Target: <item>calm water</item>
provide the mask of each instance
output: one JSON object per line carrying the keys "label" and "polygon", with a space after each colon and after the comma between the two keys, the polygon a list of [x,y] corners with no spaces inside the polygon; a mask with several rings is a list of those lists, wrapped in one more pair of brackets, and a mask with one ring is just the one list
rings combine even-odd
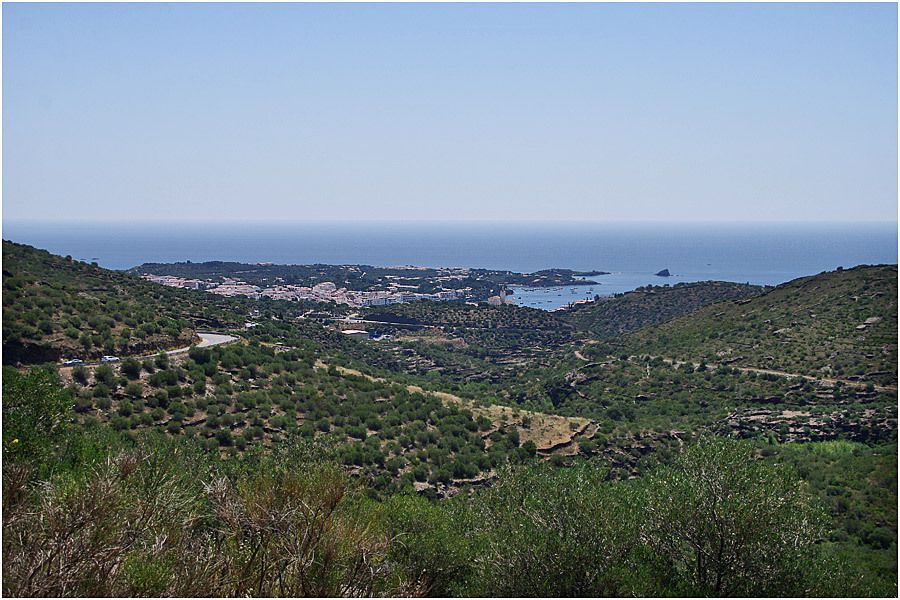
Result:
{"label": "calm water", "polygon": [[[550,290],[516,289],[515,299],[522,304],[551,310],[579,298],[623,292],[644,285],[710,280],[774,284],[841,266],[897,262],[897,223],[834,224],[830,223],[508,223],[466,222],[433,223],[413,222],[165,224],[107,223],[103,224],[3,222],[3,238],[40,247],[54,253],[97,262],[106,268],[123,269],[147,262],[224,260],[246,262],[361,264],[388,266],[410,264],[432,266],[466,266],[529,272],[553,267],[612,272],[594,278],[600,285]],[[653,274],[667,268],[674,276],[663,279]]]}

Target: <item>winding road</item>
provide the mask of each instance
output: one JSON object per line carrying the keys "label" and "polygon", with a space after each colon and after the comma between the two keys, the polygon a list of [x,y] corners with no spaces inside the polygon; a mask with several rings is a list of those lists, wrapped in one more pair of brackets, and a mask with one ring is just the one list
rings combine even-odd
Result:
{"label": "winding road", "polygon": [[[185,353],[189,351],[191,347],[203,348],[216,346],[233,342],[239,339],[238,336],[233,335],[209,332],[196,332],[196,336],[200,338],[200,342],[182,348],[166,351],[163,353],[171,356]],[[126,358],[142,359],[151,358],[158,356],[160,352],[150,354],[135,356]],[[81,365],[88,366],[94,366],[102,364],[110,364],[100,361],[84,361]],[[67,365],[70,367],[75,365]]]}
{"label": "winding road", "polygon": [[[173,355],[187,352],[193,346],[200,348],[215,346],[232,342],[238,340],[237,336],[225,334],[208,332],[196,332],[196,334],[201,340],[198,344],[164,352],[168,355]],[[158,353],[140,357],[139,358],[157,357]]]}

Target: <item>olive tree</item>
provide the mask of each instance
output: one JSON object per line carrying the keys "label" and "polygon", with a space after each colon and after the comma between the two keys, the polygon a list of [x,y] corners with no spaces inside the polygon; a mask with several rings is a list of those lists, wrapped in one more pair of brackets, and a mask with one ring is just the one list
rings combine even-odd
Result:
{"label": "olive tree", "polygon": [[642,540],[655,552],[670,563],[676,575],[676,593],[723,596],[775,596],[808,594],[809,563],[816,558],[816,542],[821,539],[823,519],[799,480],[785,469],[771,466],[758,459],[750,445],[719,438],[710,438],[685,451],[672,466],[662,468],[647,478],[643,487],[645,494]]}
{"label": "olive tree", "polygon": [[584,464],[568,469],[554,469],[544,463],[515,470],[503,470],[492,486],[473,501],[463,499],[468,508],[458,526],[469,533],[477,568],[465,591],[466,595],[495,596],[613,596],[630,595],[631,567],[628,560],[638,544],[638,514],[631,489],[627,484],[606,481],[606,470],[599,465]]}

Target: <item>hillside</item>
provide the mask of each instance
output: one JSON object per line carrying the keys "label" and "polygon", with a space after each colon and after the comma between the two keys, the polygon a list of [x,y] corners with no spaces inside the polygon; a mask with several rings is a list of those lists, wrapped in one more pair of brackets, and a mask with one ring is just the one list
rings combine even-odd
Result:
{"label": "hillside", "polygon": [[52,362],[74,357],[90,359],[106,354],[134,354],[186,345],[194,338],[193,330],[177,307],[182,297],[128,276],[10,242],[3,241],[3,352],[5,364]]}
{"label": "hillside", "polygon": [[[539,353],[543,349],[558,347],[571,342],[575,333],[571,325],[546,311],[512,305],[490,306],[485,304],[418,302],[370,309],[360,315],[362,319],[386,324],[368,323],[379,330],[396,332],[402,334],[408,329],[424,333],[439,331],[442,335],[464,342],[461,347],[470,346],[500,354],[516,354],[522,351]],[[410,325],[409,329],[402,327],[393,328],[392,324]]]}
{"label": "hillside", "polygon": [[492,382],[499,385],[536,376],[535,370],[559,365],[571,357],[572,343],[583,335],[553,313],[514,305],[496,306],[455,302],[445,303],[420,302],[373,308],[359,314],[364,321],[360,326],[393,336],[393,340],[378,342],[383,357],[392,355],[406,373],[421,375],[439,375],[453,385],[475,382]]}
{"label": "hillside", "polygon": [[[643,322],[724,295],[759,291],[724,283],[656,289],[619,297],[605,309],[638,330],[607,338],[575,328],[568,316],[519,307],[421,302],[362,310],[349,320],[346,309],[269,299],[222,298],[203,292],[169,288],[18,245],[4,243],[4,357],[23,363],[53,361],[73,351],[86,358],[113,349],[125,359],[119,364],[53,368],[62,384],[68,428],[131,440],[161,439],[191,447],[240,476],[255,460],[308,444],[379,502],[398,493],[434,498],[467,497],[502,486],[505,470],[544,462],[564,473],[587,464],[600,468],[604,480],[642,479],[706,437],[741,438],[760,456],[787,457],[825,502],[839,551],[873,562],[864,569],[888,575],[896,571],[895,465],[897,412],[896,393],[896,336],[896,267],[866,267],[805,278],[739,301],[722,301],[651,326]],[[744,363],[716,355],[718,343],[743,343],[760,353],[771,353],[761,327],[783,327],[786,321],[793,337],[779,337],[781,366],[808,379],[759,370],[754,353],[744,352]],[[175,356],[129,357],[187,343],[200,327],[231,331],[241,340]],[[829,348],[839,358],[854,357],[858,370],[883,372],[864,380],[817,375],[816,353],[807,348]],[[392,334],[392,338],[356,340],[339,332],[348,326]],[[7,369],[3,381],[17,381],[16,369]],[[95,346],[78,348],[83,335]],[[880,356],[872,344],[885,345]]]}
{"label": "hillside", "polygon": [[[124,359],[120,363],[57,368],[61,381],[74,396],[74,421],[88,427],[103,423],[118,431],[155,432],[197,441],[210,452],[233,457],[247,450],[271,450],[288,438],[317,439],[329,445],[346,469],[370,482],[374,490],[416,490],[445,495],[460,486],[492,476],[494,468],[561,448],[577,451],[576,438],[586,431],[588,419],[547,415],[483,403],[416,386],[384,352],[348,338],[330,327],[301,317],[302,303],[224,298],[152,284],[135,277],[62,258],[25,246],[4,242],[4,359],[12,363],[57,362],[60,357],[77,356],[87,358],[115,352]],[[197,325],[212,323],[241,332],[242,341],[178,355],[139,358],[159,350],[191,344]],[[251,329],[238,328],[251,310],[260,323]],[[354,370],[355,366],[391,377],[376,377]],[[421,381],[433,388],[436,381]]]}
{"label": "hillside", "polygon": [[609,297],[602,297],[596,300],[559,311],[558,316],[583,331],[587,331],[601,338],[615,337],[651,325],[658,324],[689,313],[708,305],[731,300],[742,300],[763,293],[766,287],[727,282],[709,281],[697,283],[680,283],[673,286],[647,286],[631,292]]}
{"label": "hillside", "polygon": [[512,305],[496,306],[481,304],[476,306],[462,303],[441,303],[426,302],[393,305],[368,309],[364,314],[366,319],[424,325],[482,329],[564,331],[570,329],[569,325],[551,313],[542,310]]}
{"label": "hillside", "polygon": [[[897,269],[891,265],[844,270],[798,279],[751,298],[712,304],[664,323],[605,340],[591,340],[579,347],[575,341],[567,348],[578,360],[573,363],[558,355],[547,369],[493,382],[468,383],[467,393],[493,393],[499,400],[557,414],[587,417],[598,422],[597,445],[581,444],[581,448],[600,453],[618,469],[632,475],[645,466],[655,450],[677,448],[685,439],[704,432],[782,443],[804,443],[843,439],[876,444],[895,442],[897,433],[897,306]],[[641,302],[657,303],[656,294],[634,294],[627,302],[642,312]]]}
{"label": "hillside", "polygon": [[467,480],[489,475],[494,468],[511,460],[516,462],[560,441],[568,441],[589,421],[477,406],[447,394],[435,394],[416,387],[366,376],[356,371],[318,361],[322,349],[308,342],[298,349],[252,342],[195,350],[184,356],[140,361],[125,360],[121,365],[61,369],[62,380],[75,395],[75,410],[82,424],[105,422],[117,430],[165,432],[172,436],[200,441],[207,450],[234,456],[248,448],[271,448],[288,438],[319,439],[333,446],[337,460],[353,473],[364,476],[376,490],[420,489],[446,490]]}
{"label": "hillside", "polygon": [[897,387],[897,268],[894,264],[839,270],[802,278],[783,284],[762,295],[745,300],[707,306],[693,313],[632,334],[624,344],[632,352],[679,360],[775,371],[824,379],[858,381]]}

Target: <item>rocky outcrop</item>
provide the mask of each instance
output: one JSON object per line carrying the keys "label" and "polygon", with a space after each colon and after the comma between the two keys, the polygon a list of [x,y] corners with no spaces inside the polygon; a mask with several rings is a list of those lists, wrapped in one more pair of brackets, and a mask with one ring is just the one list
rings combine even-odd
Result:
{"label": "rocky outcrop", "polygon": [[781,443],[796,442],[822,441],[836,439],[845,439],[864,442],[869,441],[888,441],[896,438],[897,419],[896,413],[883,409],[844,410],[815,414],[806,411],[753,409],[732,413],[713,428],[716,433],[743,438],[752,438],[774,434]]}

